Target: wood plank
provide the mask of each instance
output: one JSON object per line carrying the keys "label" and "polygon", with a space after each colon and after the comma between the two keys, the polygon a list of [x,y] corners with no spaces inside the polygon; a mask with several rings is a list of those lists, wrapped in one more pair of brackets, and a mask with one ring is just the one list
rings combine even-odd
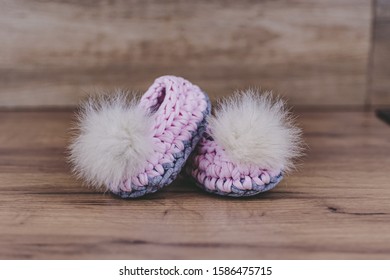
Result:
{"label": "wood plank", "polygon": [[372,105],[390,105],[390,78],[389,80],[390,72],[390,0],[378,0],[376,3],[376,15],[374,27],[372,62],[370,94],[370,100]]}
{"label": "wood plank", "polygon": [[173,74],[185,77],[202,87],[214,99],[231,93],[236,89],[251,87],[260,87],[273,90],[289,99],[292,104],[349,105],[362,105],[365,100],[366,76],[369,43],[370,39],[371,1],[363,0],[346,0],[254,1],[250,0],[240,1],[227,0],[213,1],[186,1],[178,0],[166,2],[156,1],[98,1],[93,4],[89,1],[52,0],[48,1],[2,0],[0,15],[0,54],[0,106],[6,107],[25,106],[67,106],[77,104],[86,93],[123,87],[143,92],[156,77],[166,74]]}
{"label": "wood plank", "polygon": [[68,142],[68,131],[72,117],[72,112],[0,112],[0,177],[0,259],[9,259],[225,259],[388,259],[390,255],[390,190],[389,186],[390,146],[390,127],[376,119],[373,112],[326,112],[300,111],[298,122],[302,125],[309,150],[298,171],[289,176],[274,190],[255,197],[244,199],[221,198],[204,193],[183,177],[162,191],[144,198],[133,200],[120,200],[108,194],[95,193],[72,178],[65,160],[65,148]]}
{"label": "wood plank", "polygon": [[375,20],[379,20],[381,21],[386,20],[390,20],[390,1],[388,0],[376,0],[375,3],[375,10],[376,14],[375,16]]}

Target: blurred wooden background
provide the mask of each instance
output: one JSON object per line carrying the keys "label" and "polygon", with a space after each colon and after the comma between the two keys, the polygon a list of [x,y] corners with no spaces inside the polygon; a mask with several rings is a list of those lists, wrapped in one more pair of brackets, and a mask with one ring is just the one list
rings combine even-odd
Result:
{"label": "blurred wooden background", "polygon": [[385,105],[390,103],[390,0],[329,0],[265,1],[243,0],[194,1],[176,0],[167,1],[145,0],[0,0],[0,107],[73,106],[87,93],[124,87],[144,92],[157,76],[168,74],[180,75],[199,85],[214,99],[231,93],[236,89],[260,86],[264,89],[271,89],[287,98],[294,105],[349,106]]}

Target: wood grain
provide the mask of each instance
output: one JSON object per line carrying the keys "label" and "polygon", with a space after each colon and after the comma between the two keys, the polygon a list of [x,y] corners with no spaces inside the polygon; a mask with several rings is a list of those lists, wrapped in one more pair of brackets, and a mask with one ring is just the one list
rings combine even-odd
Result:
{"label": "wood grain", "polygon": [[144,92],[157,76],[168,74],[182,75],[202,87],[213,99],[230,94],[235,90],[258,86],[288,97],[291,103],[306,105],[362,105],[365,100],[367,61],[370,41],[371,0],[345,0],[255,1],[251,0],[237,1],[230,0],[208,1],[160,1],[118,0],[112,1],[32,0],[2,0],[0,14],[0,107],[37,106],[67,106],[76,104],[87,92],[124,87]]}
{"label": "wood grain", "polygon": [[370,72],[371,79],[370,92],[370,100],[372,105],[390,105],[390,28],[390,0],[376,0],[376,14],[374,28],[372,62],[372,68]]}
{"label": "wood grain", "polygon": [[72,178],[65,160],[65,153],[72,112],[0,112],[0,211],[0,259],[91,259],[255,259],[390,259],[390,190],[389,186],[390,162],[390,127],[376,119],[373,112],[329,112],[301,111],[299,118],[309,148],[299,170],[286,179],[274,190],[252,198],[244,199],[230,199],[209,195],[199,190],[185,178],[181,177],[172,185],[155,194],[137,200],[120,200],[108,194],[95,193]]}

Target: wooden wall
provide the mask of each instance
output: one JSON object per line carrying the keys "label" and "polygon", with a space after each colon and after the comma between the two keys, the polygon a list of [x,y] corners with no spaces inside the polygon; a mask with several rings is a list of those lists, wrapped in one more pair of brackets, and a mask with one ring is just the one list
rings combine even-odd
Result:
{"label": "wooden wall", "polygon": [[[292,104],[330,106],[334,105],[359,106],[369,103],[390,103],[389,92],[390,84],[383,70],[390,74],[388,60],[390,56],[388,49],[390,38],[388,0],[294,0],[257,1],[253,0],[201,0],[197,1],[175,0],[166,1],[150,0],[0,0],[0,107],[31,106],[71,106],[77,104],[84,95],[104,89],[129,88],[143,92],[156,77],[166,74],[173,74],[183,76],[202,87],[213,99],[230,94],[236,89],[258,86],[269,89],[287,97]],[[375,22],[375,36],[371,32],[372,22]],[[380,13],[382,5],[387,12]],[[375,14],[371,8],[378,6]],[[375,44],[371,40],[375,37]]]}
{"label": "wooden wall", "polygon": [[372,65],[370,73],[371,78],[370,89],[369,91],[371,104],[376,105],[390,105],[390,0],[376,0],[375,18],[373,28],[373,34]]}

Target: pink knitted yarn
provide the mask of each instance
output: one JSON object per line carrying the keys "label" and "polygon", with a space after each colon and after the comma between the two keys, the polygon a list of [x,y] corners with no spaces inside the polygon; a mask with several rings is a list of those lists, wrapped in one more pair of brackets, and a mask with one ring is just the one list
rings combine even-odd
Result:
{"label": "pink knitted yarn", "polygon": [[[145,193],[156,191],[156,184],[153,180],[164,176],[168,166],[175,167],[174,163],[183,155],[186,145],[190,142],[198,128],[198,124],[204,120],[208,105],[208,99],[199,87],[182,78],[173,76],[163,76],[158,78],[142,97],[139,105],[143,108],[151,113],[154,119],[153,135],[154,143],[154,154],[145,164],[144,170],[137,175],[130,178],[124,178],[123,182],[118,187],[121,193],[129,193],[137,191],[144,191],[145,187],[149,185],[154,190],[145,190]],[[133,196],[139,196],[138,194]]]}
{"label": "pink knitted yarn", "polygon": [[245,195],[252,195],[264,191],[274,183],[281,179],[281,170],[268,170],[262,169],[257,166],[249,164],[241,164],[232,162],[227,156],[223,148],[220,147],[207,132],[206,132],[198,144],[193,156],[191,157],[189,167],[186,171],[192,175],[202,188],[210,192],[226,195],[237,194],[236,196]]}

